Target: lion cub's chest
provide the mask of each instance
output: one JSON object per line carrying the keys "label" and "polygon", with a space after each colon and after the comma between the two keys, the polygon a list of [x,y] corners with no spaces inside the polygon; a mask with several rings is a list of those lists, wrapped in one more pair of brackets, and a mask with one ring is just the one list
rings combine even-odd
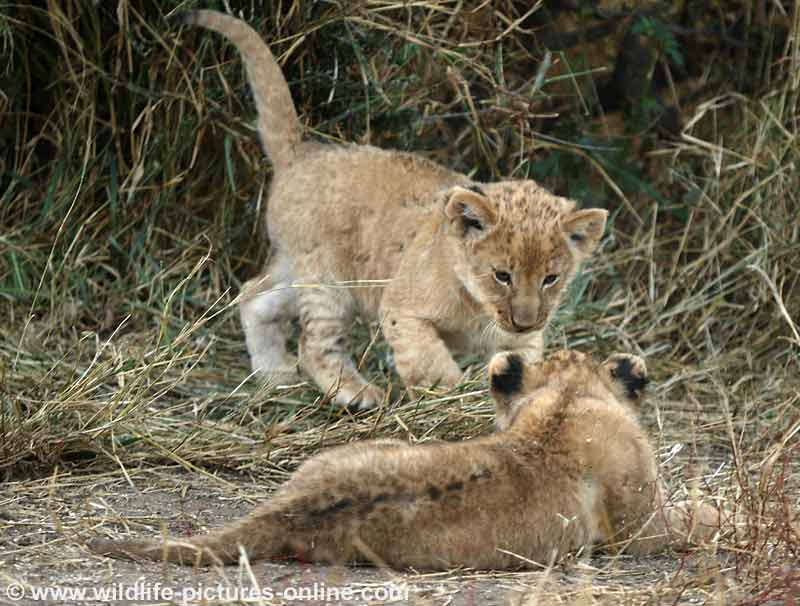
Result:
{"label": "lion cub's chest", "polygon": [[481,316],[477,316],[467,320],[462,327],[453,327],[448,330],[440,330],[439,333],[450,351],[464,355],[483,355],[494,352],[494,341],[492,337],[492,329],[488,318]]}

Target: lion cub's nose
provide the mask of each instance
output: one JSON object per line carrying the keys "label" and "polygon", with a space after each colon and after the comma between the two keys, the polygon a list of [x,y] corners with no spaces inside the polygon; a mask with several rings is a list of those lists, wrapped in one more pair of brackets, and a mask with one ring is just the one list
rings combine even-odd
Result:
{"label": "lion cub's nose", "polygon": [[538,321],[539,310],[537,305],[533,305],[529,304],[512,305],[511,314],[511,322],[514,328],[518,332],[527,332],[534,329],[539,328]]}
{"label": "lion cub's nose", "polygon": [[517,332],[524,333],[537,328],[533,314],[525,313],[515,312],[511,319],[512,325]]}

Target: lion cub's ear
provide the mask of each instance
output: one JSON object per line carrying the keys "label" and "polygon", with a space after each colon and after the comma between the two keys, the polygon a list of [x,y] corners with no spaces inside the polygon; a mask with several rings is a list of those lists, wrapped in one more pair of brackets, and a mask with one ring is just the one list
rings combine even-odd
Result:
{"label": "lion cub's ear", "polygon": [[490,391],[495,403],[496,414],[495,425],[500,430],[506,429],[511,424],[513,408],[511,403],[514,398],[522,393],[525,367],[525,362],[519,354],[511,352],[502,352],[494,355],[489,364],[488,368]]}
{"label": "lion cub's ear", "polygon": [[608,372],[614,384],[619,387],[621,395],[633,401],[639,401],[644,394],[648,379],[646,364],[642,358],[631,354],[614,353],[603,364],[603,368]]}
{"label": "lion cub's ear", "polygon": [[454,226],[457,232],[465,238],[479,238],[495,224],[497,220],[495,209],[488,198],[484,195],[478,187],[467,189],[455,186],[446,194],[445,213],[448,219]]}
{"label": "lion cub's ear", "polygon": [[585,209],[571,212],[561,219],[561,228],[570,246],[577,254],[579,258],[585,258],[592,254],[597,247],[605,229],[608,211],[603,209]]}

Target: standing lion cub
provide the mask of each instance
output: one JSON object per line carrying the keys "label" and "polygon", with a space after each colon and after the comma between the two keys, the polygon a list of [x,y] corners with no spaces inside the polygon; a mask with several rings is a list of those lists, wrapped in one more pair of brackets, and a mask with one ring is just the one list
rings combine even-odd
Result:
{"label": "standing lion cub", "polygon": [[360,145],[325,145],[305,141],[288,86],[275,59],[258,34],[242,20],[213,11],[201,10],[182,14],[184,22],[215,30],[230,39],[241,52],[258,111],[258,132],[275,169],[265,218],[273,253],[263,275],[245,285],[240,311],[253,369],[273,379],[287,381],[296,377],[297,360],[286,352],[283,320],[299,317],[301,328],[299,364],[324,391],[334,393],[337,404],[368,408],[383,400],[383,392],[361,376],[345,348],[345,334],[355,309],[380,322],[393,351],[397,371],[407,387],[458,384],[462,374],[450,351],[519,350],[530,360],[541,358],[543,330],[581,261],[594,252],[605,228],[607,212],[599,209],[577,210],[573,201],[555,196],[533,181],[507,181],[482,185],[417,155]]}
{"label": "standing lion cub", "polygon": [[399,568],[446,569],[462,566],[483,569],[507,569],[535,563],[547,564],[565,553],[601,544],[608,548],[642,554],[708,540],[718,531],[720,515],[714,507],[701,503],[667,504],[658,478],[656,457],[634,411],[647,381],[644,361],[632,355],[616,354],[600,365],[580,353],[562,351],[535,365],[529,365],[516,353],[498,353],[489,365],[491,391],[496,403],[498,433],[457,443],[437,442],[413,446],[394,440],[353,443],[325,451],[302,464],[276,493],[244,520],[208,534],[181,539],[118,542],[99,539],[89,545],[96,553],[203,565],[238,562],[241,546],[251,559],[296,557],[322,563],[366,562]]}

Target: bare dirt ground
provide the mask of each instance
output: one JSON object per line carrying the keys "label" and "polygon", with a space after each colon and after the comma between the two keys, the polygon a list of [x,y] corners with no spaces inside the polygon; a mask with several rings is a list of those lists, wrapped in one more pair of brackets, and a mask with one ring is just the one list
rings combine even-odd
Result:
{"label": "bare dirt ground", "polygon": [[[403,603],[462,606],[536,603],[547,596],[562,600],[570,597],[605,598],[610,604],[653,596],[660,582],[668,586],[681,568],[720,566],[716,558],[704,554],[688,557],[637,558],[600,556],[571,561],[547,571],[503,573],[461,571],[427,574],[404,573],[367,567],[357,568],[330,567],[294,562],[254,562],[239,567],[195,568],[148,562],[128,562],[99,557],[87,551],[80,541],[96,532],[150,534],[162,525],[170,534],[190,534],[212,528],[248,512],[258,494],[257,486],[241,480],[216,481],[202,474],[190,474],[173,467],[87,476],[67,474],[35,482],[11,483],[1,492],[3,537],[3,583],[19,582],[26,590],[22,604],[35,603],[32,588],[74,588],[85,590],[90,604],[199,601],[203,595],[209,603],[239,602],[234,598],[266,604],[358,604]],[[117,593],[117,600],[96,598],[93,588]],[[687,603],[704,594],[696,589],[681,597]],[[341,591],[352,590],[353,599],[342,599]],[[641,582],[647,589],[636,588]]]}

